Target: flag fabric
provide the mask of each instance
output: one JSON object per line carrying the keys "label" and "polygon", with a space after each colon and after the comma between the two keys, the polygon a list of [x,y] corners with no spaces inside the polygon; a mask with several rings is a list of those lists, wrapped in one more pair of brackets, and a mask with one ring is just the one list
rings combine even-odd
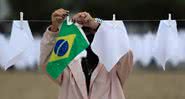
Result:
{"label": "flag fabric", "polygon": [[164,70],[165,70],[165,65],[167,61],[174,58],[178,58],[177,52],[179,48],[178,49],[179,45],[178,46],[179,42],[178,40],[179,40],[178,36],[176,20],[161,20],[159,26],[157,33],[157,34],[154,47],[153,52],[153,54],[158,63],[161,65]]}
{"label": "flag fabric", "polygon": [[62,25],[60,29],[60,31],[58,37],[56,39],[56,43],[50,56],[48,63],[46,67],[46,71],[51,78],[55,80],[56,80],[68,65],[75,57],[86,49],[89,45],[89,43],[84,33],[80,27],[76,24],[72,23],[71,25],[68,25],[66,20],[65,20]]}
{"label": "flag fabric", "polygon": [[101,24],[94,37],[94,39],[91,45],[92,50],[99,58],[100,63],[104,64],[105,68],[110,72],[111,70],[119,60],[122,56],[123,56],[128,52],[130,48],[129,47],[129,40],[126,29],[122,21],[103,21]]}
{"label": "flag fabric", "polygon": [[27,49],[31,49],[30,45],[33,44],[33,37],[29,26],[28,21],[13,21],[12,29],[11,34],[10,40],[8,46],[8,50],[6,51],[7,53],[4,57],[5,61],[3,65],[3,67],[5,70],[9,68],[11,66],[16,64],[21,58],[23,54]]}

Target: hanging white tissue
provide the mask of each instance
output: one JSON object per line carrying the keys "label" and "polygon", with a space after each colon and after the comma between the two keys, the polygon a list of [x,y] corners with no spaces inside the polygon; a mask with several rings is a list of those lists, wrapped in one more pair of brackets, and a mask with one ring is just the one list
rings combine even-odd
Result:
{"label": "hanging white tissue", "polygon": [[33,43],[33,37],[29,26],[28,21],[13,21],[12,30],[10,39],[8,47],[9,47],[8,51],[9,53],[7,55],[6,62],[3,66],[5,70],[9,68],[11,66],[16,64],[21,58],[23,54],[26,50],[27,49],[32,47],[30,47]]}
{"label": "hanging white tissue", "polygon": [[100,26],[96,33],[93,41],[91,45],[92,50],[99,58],[100,63],[104,64],[105,68],[110,72],[111,70],[119,60],[120,58],[126,54],[129,50],[129,40],[126,29],[122,21],[103,21]]}
{"label": "hanging white tissue", "polygon": [[177,52],[178,50],[178,45],[179,43],[178,38],[177,25],[175,20],[161,20],[160,23],[158,30],[157,35],[155,42],[154,49],[153,48],[154,56],[155,58],[160,65],[162,65],[163,69],[165,70],[165,66],[166,62],[170,59],[178,58]]}

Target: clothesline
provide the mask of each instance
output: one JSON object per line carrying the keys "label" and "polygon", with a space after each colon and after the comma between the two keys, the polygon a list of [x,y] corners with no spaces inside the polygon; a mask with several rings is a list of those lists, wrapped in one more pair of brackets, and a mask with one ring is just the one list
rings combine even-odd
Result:
{"label": "clothesline", "polygon": [[[49,20],[25,20],[23,21],[35,22],[52,22]],[[15,20],[13,20],[0,20],[0,22],[11,22]]]}
{"label": "clothesline", "polygon": [[[141,20],[138,19],[134,20],[123,20],[121,21],[130,22],[154,22],[161,21],[158,19],[154,20],[156,19],[152,20],[148,19],[149,20]],[[49,20],[28,20],[26,21],[33,22],[52,22]],[[13,20],[0,20],[0,22],[11,22],[15,20]],[[181,22],[185,21],[185,19],[176,19],[176,21],[183,21]],[[161,20],[163,20],[162,18]],[[165,20],[165,19],[164,18],[164,20]]]}

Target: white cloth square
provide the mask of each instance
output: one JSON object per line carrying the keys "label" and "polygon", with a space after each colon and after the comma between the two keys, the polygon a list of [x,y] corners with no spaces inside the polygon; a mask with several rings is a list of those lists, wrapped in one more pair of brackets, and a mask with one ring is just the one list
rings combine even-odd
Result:
{"label": "white cloth square", "polygon": [[93,51],[99,58],[99,62],[104,65],[108,72],[112,71],[111,70],[123,55],[125,55],[129,50],[129,40],[126,29],[122,21],[103,21],[100,26],[96,33],[92,43],[91,46],[91,47]]}
{"label": "white cloth square", "polygon": [[171,59],[173,60],[173,58],[177,58],[178,56],[177,51],[179,50],[178,46],[179,48],[179,41],[177,29],[177,25],[175,20],[161,20],[159,26],[157,33],[157,34],[155,42],[154,48],[153,50],[154,54],[153,54],[155,58],[160,65],[162,65],[162,66],[165,71],[165,65],[167,61]]}
{"label": "white cloth square", "polygon": [[33,37],[29,26],[28,21],[13,21],[12,30],[10,39],[8,47],[8,51],[6,52],[8,52],[5,59],[6,61],[3,65],[3,66],[5,70],[9,68],[10,66],[14,65],[20,60],[23,55],[23,54],[26,50],[27,49],[29,48],[30,49],[33,43]]}

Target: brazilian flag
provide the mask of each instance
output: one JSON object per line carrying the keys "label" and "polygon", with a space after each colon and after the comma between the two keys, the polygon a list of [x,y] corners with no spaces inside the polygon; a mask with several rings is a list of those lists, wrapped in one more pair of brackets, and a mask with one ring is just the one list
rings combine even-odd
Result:
{"label": "brazilian flag", "polygon": [[76,56],[89,46],[89,43],[84,33],[81,28],[80,28],[76,25],[74,23],[70,25],[68,25],[66,20],[65,20],[62,25],[60,29],[60,31],[58,37],[56,39],[56,43],[50,56],[48,63],[46,67],[46,71],[52,79],[56,80],[68,65]]}

